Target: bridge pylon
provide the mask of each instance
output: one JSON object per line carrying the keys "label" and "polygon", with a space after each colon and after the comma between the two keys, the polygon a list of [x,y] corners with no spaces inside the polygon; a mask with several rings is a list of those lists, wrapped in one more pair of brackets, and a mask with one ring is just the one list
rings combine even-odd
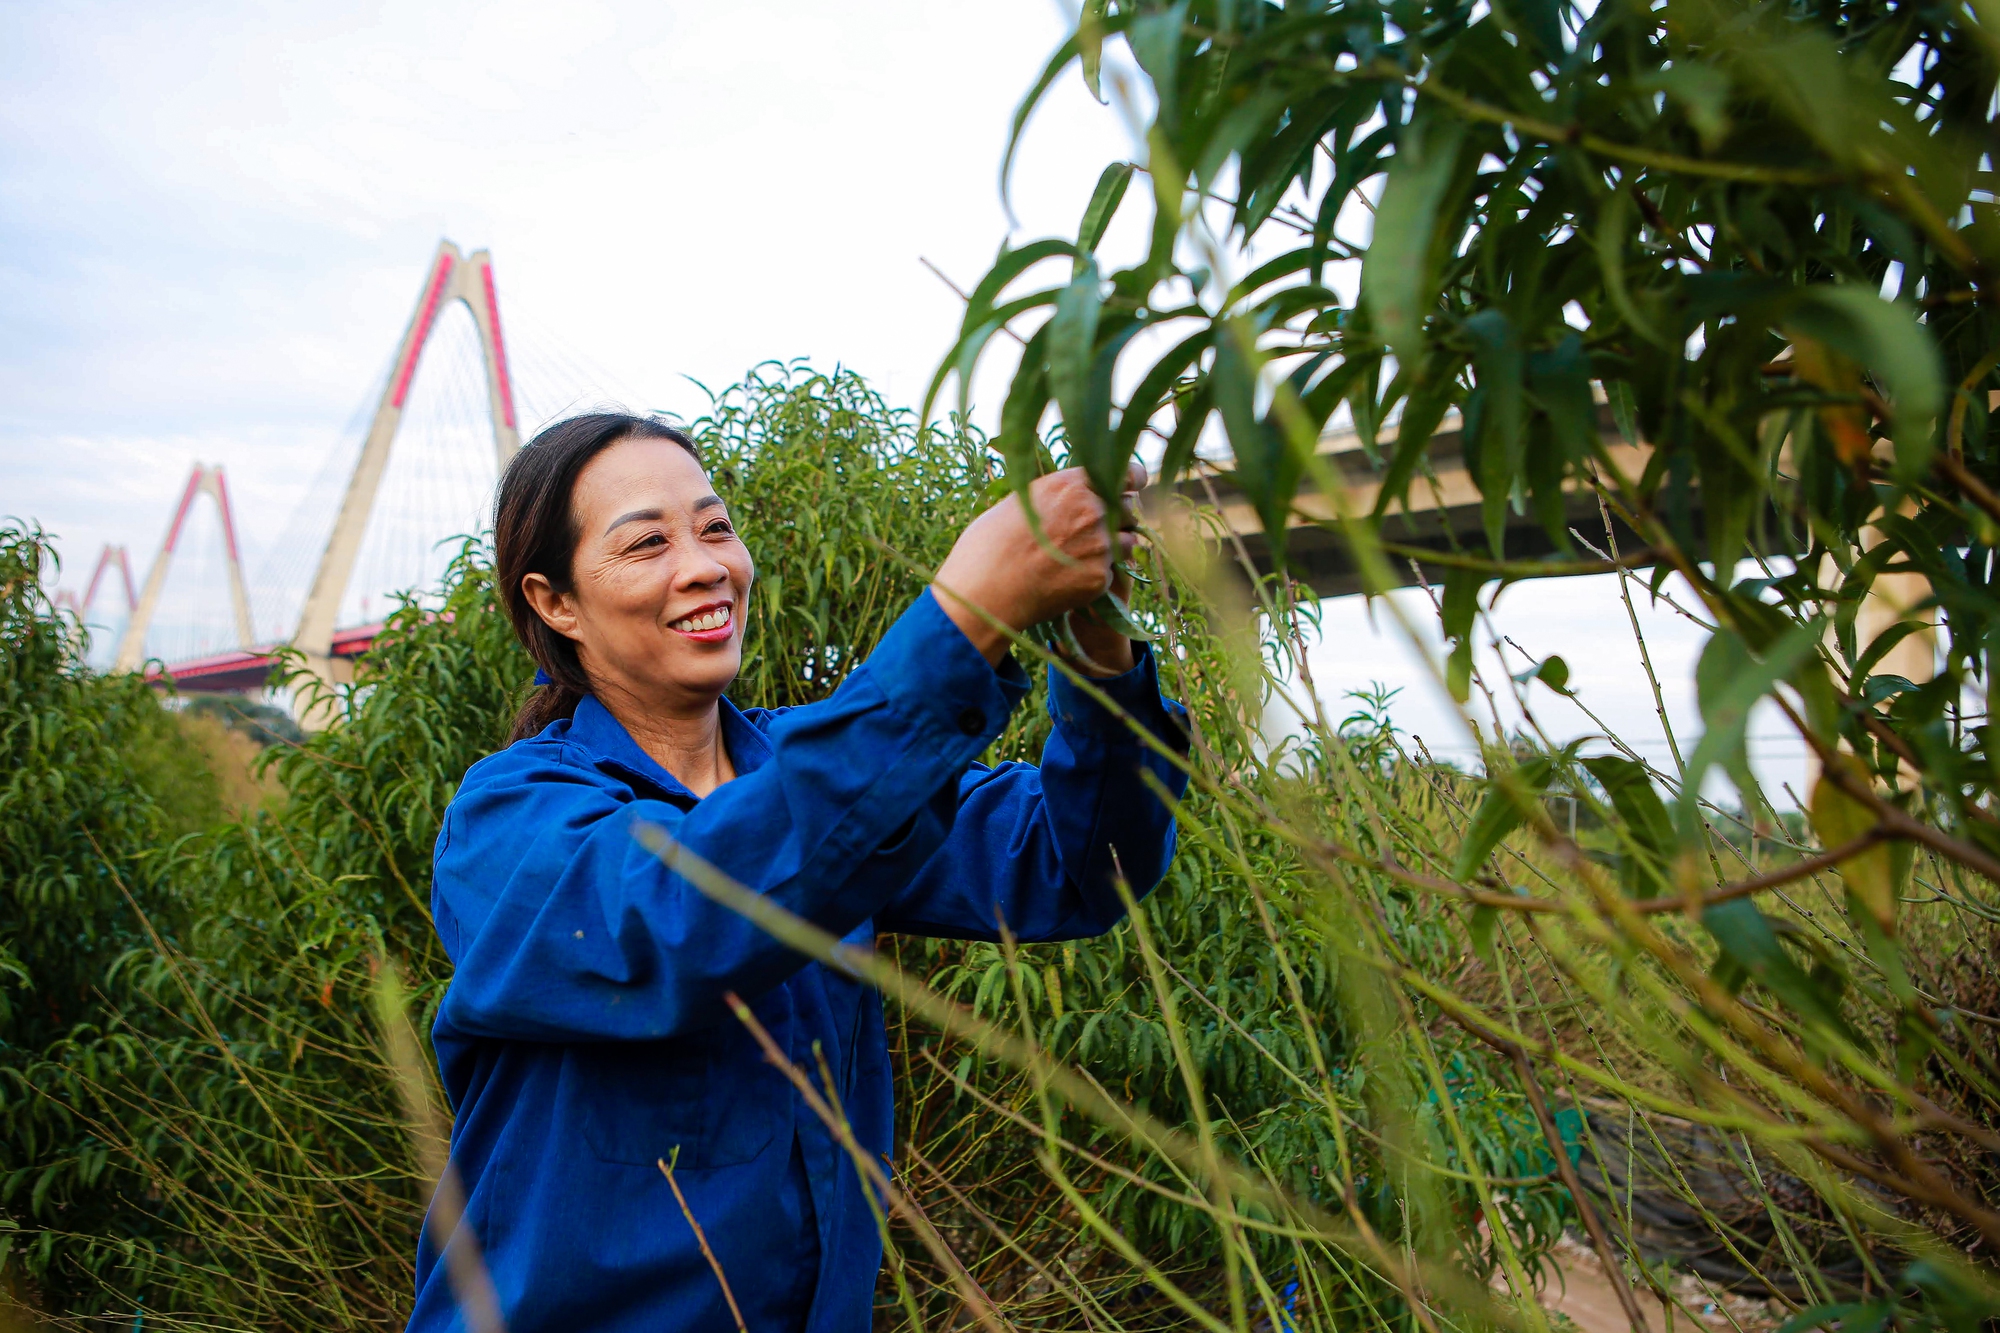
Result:
{"label": "bridge pylon", "polygon": [[[222,466],[207,467],[197,462],[193,468],[120,641],[112,670],[124,672],[137,670],[144,659],[144,642],[190,510],[197,495],[208,494],[219,509],[225,546],[226,562],[239,648],[251,648],[254,636],[248,597]],[[85,597],[86,606],[93,595],[111,548],[107,547]],[[126,567],[127,590],[130,594],[130,566]],[[123,548],[118,548],[120,564],[124,563]]]}
{"label": "bridge pylon", "polygon": [[[352,681],[352,663],[332,654],[336,617],[353,571],[422,352],[444,307],[453,300],[465,303],[478,331],[486,374],[497,467],[503,470],[521,444],[512,386],[501,329],[490,255],[485,249],[464,256],[453,242],[444,239],[439,245],[410,318],[302,610],[292,644],[303,652],[308,668],[328,686]],[[307,714],[299,720],[308,727],[321,720]]]}
{"label": "bridge pylon", "polygon": [[120,572],[125,593],[125,607],[128,614],[137,607],[138,596],[132,575],[127,549],[122,545],[105,543],[102,547],[85,590],[80,596],[69,590],[58,591],[55,598],[56,607],[73,611],[81,622],[87,620],[106,572],[114,567]]}

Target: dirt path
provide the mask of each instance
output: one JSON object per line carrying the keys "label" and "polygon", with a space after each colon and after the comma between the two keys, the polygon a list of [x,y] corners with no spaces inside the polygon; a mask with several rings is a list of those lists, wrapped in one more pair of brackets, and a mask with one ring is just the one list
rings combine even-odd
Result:
{"label": "dirt path", "polygon": [[[1611,1279],[1589,1247],[1566,1235],[1555,1250],[1560,1276],[1550,1281],[1541,1292],[1542,1307],[1569,1318],[1584,1333],[1630,1333],[1630,1327]],[[1653,1293],[1642,1288],[1638,1300],[1652,1333],[1766,1333],[1778,1323],[1764,1303],[1710,1290],[1690,1274],[1681,1274],[1674,1283],[1674,1294],[1680,1306],[1693,1313],[1693,1319],[1681,1309],[1667,1310]]]}

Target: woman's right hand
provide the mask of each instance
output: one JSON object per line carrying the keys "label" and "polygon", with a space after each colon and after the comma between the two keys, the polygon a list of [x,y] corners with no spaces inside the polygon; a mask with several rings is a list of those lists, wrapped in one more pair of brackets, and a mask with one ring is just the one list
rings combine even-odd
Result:
{"label": "woman's right hand", "polygon": [[[933,591],[942,609],[989,661],[997,664],[1010,645],[1007,635],[977,611],[977,607],[1015,632],[1088,605],[1112,586],[1113,564],[1130,556],[1137,538],[1125,520],[1114,542],[1107,529],[1105,507],[1080,467],[1038,477],[1029,488],[1047,545],[1037,540],[1018,494],[1011,494],[970,523],[933,579]],[[1146,483],[1145,469],[1135,461],[1127,478],[1129,496]]]}

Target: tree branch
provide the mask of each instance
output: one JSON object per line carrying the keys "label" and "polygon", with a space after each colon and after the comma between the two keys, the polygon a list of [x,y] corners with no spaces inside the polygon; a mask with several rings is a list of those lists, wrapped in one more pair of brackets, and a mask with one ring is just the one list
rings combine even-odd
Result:
{"label": "tree branch", "polygon": [[[1818,874],[1886,840],[1916,840],[1908,834],[1881,824],[1836,847],[1750,879],[1732,883],[1691,901],[1684,896],[1626,900],[1631,910],[1642,915],[1682,912],[1692,907],[1697,914],[1711,907]],[[1319,847],[1324,853],[1348,863],[1387,874],[1398,882],[1496,909],[1528,913],[1568,913],[1574,906],[1563,901],[1483,890],[1415,872],[1391,860],[1374,858],[1340,844],[1325,840]]]}

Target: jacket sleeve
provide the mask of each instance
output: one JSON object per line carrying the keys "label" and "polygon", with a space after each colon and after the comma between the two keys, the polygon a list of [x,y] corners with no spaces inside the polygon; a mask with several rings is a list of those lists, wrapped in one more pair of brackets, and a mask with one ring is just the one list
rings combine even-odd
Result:
{"label": "jacket sleeve", "polygon": [[732,989],[753,998],[807,961],[672,873],[634,841],[633,825],[650,820],[724,873],[838,937],[846,935],[879,912],[946,840],[958,810],[960,775],[998,733],[1028,687],[1018,665],[998,674],[925,592],[829,700],[783,713],[770,726],[771,758],[689,808],[642,797],[551,741],[522,743],[474,768],[449,809],[435,860],[433,902],[438,930],[457,968],[440,1010],[440,1025],[470,1036],[539,1041],[654,1040],[722,1018],[721,994]]}
{"label": "jacket sleeve", "polygon": [[[1145,896],[1162,877],[1173,855],[1176,829],[1171,811],[1141,775],[1150,773],[1177,801],[1187,788],[1187,773],[1144,744],[1125,721],[1107,710],[1058,672],[1050,672],[1049,708],[1055,725],[1039,765],[972,766],[960,782],[957,819],[943,846],[876,919],[881,931],[938,937],[998,939],[998,921],[1025,942],[1070,939],[1101,934],[1122,919],[1125,911],[1114,882],[1121,871],[1134,896]],[[1125,713],[1176,753],[1186,754],[1190,743],[1186,710],[1160,695],[1156,663],[1149,648],[1141,648],[1137,664],[1122,676],[1093,683]]]}

